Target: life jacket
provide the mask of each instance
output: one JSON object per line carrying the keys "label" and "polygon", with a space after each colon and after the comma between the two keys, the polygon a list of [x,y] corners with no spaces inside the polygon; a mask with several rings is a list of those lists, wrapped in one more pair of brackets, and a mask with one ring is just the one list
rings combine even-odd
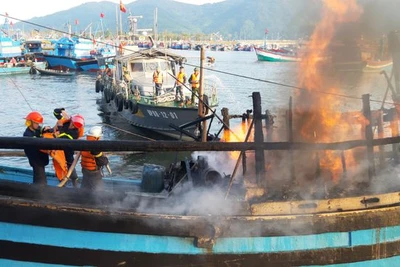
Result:
{"label": "life jacket", "polygon": [[191,76],[190,82],[191,81],[192,88],[199,88],[199,78],[200,74],[196,75],[194,72]]}
{"label": "life jacket", "polygon": [[180,85],[184,84],[185,80],[185,73],[181,72],[179,72],[177,77],[178,83],[178,85]]}
{"label": "life jacket", "polygon": [[[53,164],[57,178],[61,181],[67,174],[68,170],[64,152],[63,150],[40,150],[43,152],[49,154],[52,158]],[[51,133],[43,133],[43,138],[54,138],[53,134]]]}
{"label": "life jacket", "polygon": [[[97,166],[95,159],[95,156],[93,155],[88,151],[82,151],[81,154],[81,164],[82,168],[86,169],[90,171],[94,171],[98,169]],[[98,157],[102,156],[102,153],[97,154],[99,155],[95,155]]]}
{"label": "life jacket", "polygon": [[159,84],[163,82],[163,76],[161,72],[159,72],[155,71],[153,75],[153,81],[154,83],[158,83]]}

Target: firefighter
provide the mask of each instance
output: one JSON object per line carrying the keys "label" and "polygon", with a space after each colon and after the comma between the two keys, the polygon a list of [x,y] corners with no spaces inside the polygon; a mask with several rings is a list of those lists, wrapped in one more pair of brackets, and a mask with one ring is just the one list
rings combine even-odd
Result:
{"label": "firefighter", "polygon": [[[29,161],[30,166],[33,168],[33,184],[35,184],[43,186],[47,185],[47,179],[45,171],[45,166],[49,165],[49,155],[43,152],[36,148],[25,148],[24,151]],[[42,138],[42,134],[51,130],[50,126],[42,127],[43,121],[43,116],[37,111],[31,111],[25,118],[26,121],[25,124],[27,127],[23,135],[25,137]]]}
{"label": "firefighter", "polygon": [[[64,121],[62,125],[58,125],[58,130],[54,133],[57,138],[63,138],[72,140],[76,140],[82,137],[84,129],[84,119],[82,115],[77,114],[71,116],[69,120]],[[70,169],[72,164],[74,160],[74,155],[75,151],[69,147],[64,150],[65,157],[67,164],[68,169]],[[78,177],[75,169],[73,169],[70,178],[74,187],[78,187]]]}
{"label": "firefighter", "polygon": [[[89,189],[91,190],[102,189],[103,185],[102,176],[102,167],[107,166],[109,162],[107,157],[102,152],[93,150],[94,151],[81,151],[81,159],[82,173],[83,177],[82,179],[81,188]],[[90,141],[96,141],[101,139],[102,133],[102,126],[93,126],[86,135],[86,139]]]}

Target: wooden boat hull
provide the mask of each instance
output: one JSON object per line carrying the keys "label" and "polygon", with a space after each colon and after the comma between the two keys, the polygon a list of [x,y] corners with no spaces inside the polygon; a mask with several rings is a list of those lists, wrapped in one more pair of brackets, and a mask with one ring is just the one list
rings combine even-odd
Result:
{"label": "wooden boat hull", "polygon": [[47,69],[35,68],[41,75],[56,76],[72,76],[75,74],[72,72],[68,72],[60,70]]}
{"label": "wooden boat hull", "polygon": [[339,62],[335,62],[334,65],[336,71],[343,72],[366,72],[366,73],[370,72],[375,73],[380,72],[384,70],[386,71],[390,71],[393,65],[393,61],[391,60],[387,60],[383,61],[359,61]]}
{"label": "wooden boat hull", "polygon": [[262,61],[279,62],[296,62],[301,60],[301,58],[290,55],[287,55],[279,53],[275,53],[271,51],[264,50],[259,48],[254,48],[258,61]]}
{"label": "wooden boat hull", "polygon": [[[93,198],[75,192],[61,193],[42,190],[42,193],[54,198],[74,198],[83,202],[86,198],[88,204],[56,204],[48,201],[25,199],[22,193],[18,197],[0,196],[0,243],[3,248],[0,252],[0,258],[19,261],[70,265],[115,266],[122,263],[138,266],[160,266],[191,265],[224,266],[228,262],[235,263],[235,266],[292,266],[310,266],[314,265],[337,266],[342,263],[374,264],[370,266],[386,266],[400,262],[399,250],[400,242],[400,207],[385,208],[352,212],[340,212],[328,214],[315,214],[283,216],[196,216],[142,213],[101,207],[94,204]],[[106,199],[99,197],[100,203]]]}
{"label": "wooden boat hull", "polygon": [[[123,190],[88,192],[82,189],[66,188],[62,189],[50,187],[42,188],[27,184],[3,181],[7,179],[25,181],[32,179],[30,171],[2,168],[0,190],[0,264],[7,265],[29,266],[28,263],[55,264],[71,266],[189,266],[193,265],[224,266],[231,264],[235,266],[313,266],[317,265],[332,266],[391,266],[397,266],[400,261],[399,249],[400,245],[400,213],[399,198],[392,205],[375,207],[376,201],[362,209],[345,211],[335,210],[317,213],[311,211],[300,214],[272,214],[261,215],[251,214],[250,209],[246,204],[230,199],[214,205],[221,205],[221,211],[203,215],[191,211],[189,201],[183,202],[178,198],[166,199],[129,193],[129,185],[122,186]],[[184,206],[181,213],[173,211],[174,205]],[[145,202],[147,210],[141,208]]]}

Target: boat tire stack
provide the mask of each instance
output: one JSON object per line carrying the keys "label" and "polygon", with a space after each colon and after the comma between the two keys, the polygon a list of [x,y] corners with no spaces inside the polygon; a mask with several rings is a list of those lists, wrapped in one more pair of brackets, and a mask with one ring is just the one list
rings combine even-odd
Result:
{"label": "boat tire stack", "polygon": [[104,90],[104,86],[101,82],[100,80],[96,80],[95,89],[96,93],[101,92],[105,91]]}

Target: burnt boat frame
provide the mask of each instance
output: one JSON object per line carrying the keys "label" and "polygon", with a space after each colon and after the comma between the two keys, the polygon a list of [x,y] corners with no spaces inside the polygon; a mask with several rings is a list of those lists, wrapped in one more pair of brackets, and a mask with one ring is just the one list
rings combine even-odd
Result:
{"label": "burnt boat frame", "polygon": [[[147,236],[165,236],[185,238],[195,247],[204,249],[209,252],[201,254],[159,253],[132,251],[128,252],[120,251],[62,247],[2,240],[0,244],[5,248],[0,251],[0,258],[37,262],[56,263],[79,265],[114,266],[120,264],[135,264],[140,266],[157,265],[171,266],[184,264],[193,265],[225,266],[227,264],[262,266],[269,264],[276,266],[335,264],[392,258],[399,255],[400,240],[381,240],[377,235],[374,243],[362,245],[352,245],[352,236],[358,231],[370,230],[378,235],[381,232],[400,231],[400,200],[384,206],[367,205],[362,209],[344,211],[340,210],[332,210],[328,212],[312,212],[301,214],[256,215],[249,212],[249,203],[241,203],[239,214],[204,215],[176,215],[138,212],[133,209],[109,210],[108,204],[125,198],[124,193],[105,194],[100,197],[81,190],[60,190],[56,188],[39,189],[34,186],[0,182],[0,223],[7,223],[54,229],[68,229],[106,233],[117,233]],[[54,140],[7,137],[0,137],[0,147],[7,149],[23,148],[28,146],[46,149],[60,149],[67,146],[73,149],[80,150],[100,149],[106,151],[240,151],[254,150],[259,153],[268,150],[343,150],[361,146],[368,148],[379,145],[400,143],[400,137],[374,139],[366,133],[366,140],[359,140],[336,143],[314,144],[286,142],[271,143],[262,141],[261,116],[259,94],[253,94],[254,100],[255,142],[249,143],[223,143],[213,142],[207,143],[172,141],[145,142],[141,141],[102,141],[94,142],[79,140]],[[272,252],[232,253],[213,253],[213,246],[219,239],[230,238],[299,237],[309,235],[322,235],[330,233],[342,233],[348,235],[349,242],[347,246]],[[264,159],[256,160],[256,172],[261,172]],[[366,109],[365,116],[371,118],[371,112]],[[374,175],[372,166],[368,175]],[[140,201],[141,196],[136,196],[136,201]],[[369,148],[366,153],[373,153]],[[367,124],[366,131],[370,130]]]}

